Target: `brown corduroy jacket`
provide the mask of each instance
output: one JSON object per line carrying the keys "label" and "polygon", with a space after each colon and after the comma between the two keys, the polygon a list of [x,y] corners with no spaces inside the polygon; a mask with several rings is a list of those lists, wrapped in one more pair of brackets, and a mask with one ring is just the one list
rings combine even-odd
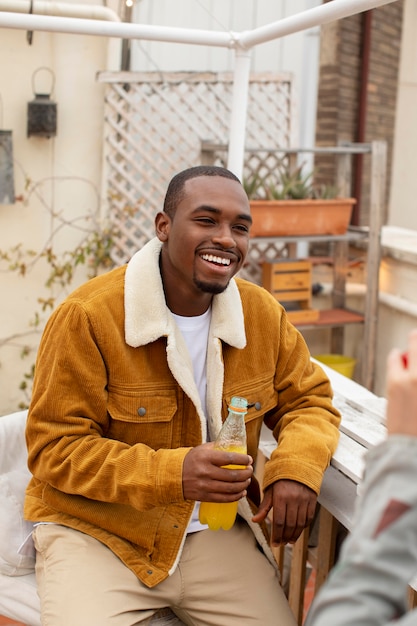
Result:
{"label": "brown corduroy jacket", "polygon": [[[251,406],[246,416],[248,452],[255,460],[263,421],[272,429],[279,443],[265,467],[263,488],[280,479],[294,479],[319,492],[323,474],[338,443],[339,412],[332,406],[330,383],[321,369],[312,362],[301,334],[289,323],[283,309],[267,291],[245,280],[233,279],[224,293],[214,296],[207,359],[207,417],[203,413],[185,342],[166,305],[158,263],[161,244],[155,238],[136,254],[128,264],[90,281],[78,289],[52,314],[44,333],[38,354],[32,400],[27,423],[28,464],[33,476],[26,492],[25,517],[34,522],[54,522],[80,530],[102,541],[150,588],[165,579],[176,567],[195,502],[183,499],[181,467],[189,449],[207,440],[207,427],[213,440],[227,414],[227,405],[233,395],[246,397]],[[244,498],[239,504],[239,512],[248,522],[269,559],[274,560],[261,529],[250,521],[255,505]]]}

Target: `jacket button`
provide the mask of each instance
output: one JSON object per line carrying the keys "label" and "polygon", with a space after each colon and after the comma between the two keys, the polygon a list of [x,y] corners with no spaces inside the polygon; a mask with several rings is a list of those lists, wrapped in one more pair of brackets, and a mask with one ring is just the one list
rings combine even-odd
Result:
{"label": "jacket button", "polygon": [[153,571],[151,570],[147,570],[147,574],[150,575],[154,574],[153,573]]}
{"label": "jacket button", "polygon": [[143,407],[139,407],[137,410],[138,415],[140,416],[144,416],[146,413],[146,409]]}
{"label": "jacket button", "polygon": [[255,409],[259,411],[261,408],[261,404],[260,402],[256,402],[255,405]]}

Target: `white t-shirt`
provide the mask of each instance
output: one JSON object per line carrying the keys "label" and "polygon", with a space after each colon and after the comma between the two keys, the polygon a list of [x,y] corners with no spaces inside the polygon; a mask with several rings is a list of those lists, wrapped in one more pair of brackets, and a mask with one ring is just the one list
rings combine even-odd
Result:
{"label": "white t-shirt", "polygon": [[[207,377],[206,373],[207,349],[208,336],[211,318],[211,306],[203,315],[191,317],[185,317],[174,314],[172,314],[179,328],[187,346],[193,365],[194,378],[199,394],[204,413],[206,415],[206,395]],[[187,531],[189,533],[208,528],[207,525],[202,525],[199,521],[199,502],[197,501]]]}

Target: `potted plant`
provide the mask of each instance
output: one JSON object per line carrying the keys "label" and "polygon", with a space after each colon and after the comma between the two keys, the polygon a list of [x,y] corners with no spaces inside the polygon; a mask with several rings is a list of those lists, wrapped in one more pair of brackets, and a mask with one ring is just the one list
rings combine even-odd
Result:
{"label": "potted plant", "polygon": [[251,237],[258,237],[320,235],[331,235],[344,234],[347,230],[350,220],[353,207],[356,202],[354,198],[341,198],[337,196],[337,189],[327,186],[315,187],[312,181],[313,173],[303,174],[302,165],[292,169],[281,164],[276,181],[269,177],[263,178],[257,172],[248,180],[244,181],[244,186],[250,201],[253,224],[251,230]]}

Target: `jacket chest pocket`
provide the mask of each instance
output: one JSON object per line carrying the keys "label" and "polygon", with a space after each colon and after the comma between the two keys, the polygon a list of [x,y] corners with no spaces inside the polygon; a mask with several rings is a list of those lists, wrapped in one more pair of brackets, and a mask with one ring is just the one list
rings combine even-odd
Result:
{"label": "jacket chest pocket", "polygon": [[160,391],[146,392],[110,391],[108,402],[108,411],[110,418],[108,437],[133,445],[137,443],[142,443],[154,449],[172,447],[174,434],[174,417],[177,411],[177,399],[174,391]]}

